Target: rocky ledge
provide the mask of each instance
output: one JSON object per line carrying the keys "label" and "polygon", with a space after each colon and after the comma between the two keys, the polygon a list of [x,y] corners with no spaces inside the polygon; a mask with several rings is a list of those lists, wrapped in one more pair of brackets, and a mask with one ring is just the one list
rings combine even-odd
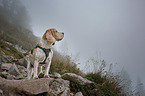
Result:
{"label": "rocky ledge", "polygon": [[45,78],[34,80],[8,80],[1,78],[0,79],[0,84],[1,94],[5,96],[68,96],[70,95],[69,82],[69,81],[61,79]]}
{"label": "rocky ledge", "polygon": [[[72,86],[82,86],[86,88],[87,89],[92,90],[92,92],[97,92],[97,89],[94,89],[96,88],[91,86],[94,86],[95,84],[95,83],[84,78],[73,73],[66,73],[62,75],[61,75],[58,73],[56,73],[50,74],[50,78],[43,78],[43,74],[42,77],[40,79],[32,80],[27,80],[26,78],[27,76],[26,63],[25,59],[21,59],[16,62],[8,63],[0,62],[0,96],[83,96],[82,92],[73,91],[73,90]],[[91,87],[93,88],[91,89],[90,89],[90,85]],[[73,87],[75,88],[77,87]]]}

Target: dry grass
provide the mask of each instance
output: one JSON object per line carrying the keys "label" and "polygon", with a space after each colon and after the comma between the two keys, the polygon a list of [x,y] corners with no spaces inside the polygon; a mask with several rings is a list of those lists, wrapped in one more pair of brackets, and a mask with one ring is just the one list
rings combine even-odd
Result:
{"label": "dry grass", "polygon": [[2,17],[0,15],[0,39],[3,40],[10,42],[16,45],[17,43],[17,45],[21,45],[23,49],[25,49],[29,50],[33,48],[36,44],[38,42],[38,38],[36,36],[35,37],[31,31],[21,27],[19,25],[15,25],[8,22]]}
{"label": "dry grass", "polygon": [[23,53],[19,52],[16,48],[6,43],[5,41],[1,40],[0,41],[0,56],[6,55],[7,56],[11,56],[18,59],[19,58],[23,58],[24,57]]}
{"label": "dry grass", "polygon": [[61,54],[54,50],[54,56],[53,57],[51,66],[50,70],[51,74],[53,72],[57,72],[61,74],[66,73],[74,73],[80,75],[82,75],[82,73],[79,68],[78,69],[76,65],[73,61],[72,63],[71,57],[67,55],[65,56],[61,55]]}
{"label": "dry grass", "polygon": [[[50,73],[57,72],[61,74],[68,73],[75,73],[75,74],[83,76],[88,79],[96,83],[93,85],[91,85],[81,86],[74,81],[72,78],[70,88],[72,92],[76,92],[75,93],[80,91],[82,92],[84,96],[126,96],[126,94],[121,94],[121,89],[122,87],[120,85],[121,82],[119,78],[119,75],[115,75],[111,73],[110,68],[109,71],[105,71],[106,73],[104,76],[104,70],[106,66],[106,62],[102,61],[100,67],[96,69],[97,71],[93,73],[89,73],[84,76],[84,73],[83,73],[71,59],[71,57],[67,55],[65,56],[62,55],[55,50],[54,51],[54,55],[52,61],[51,67],[50,69]],[[15,25],[11,24],[6,21],[1,17],[0,18],[0,56],[2,56],[1,52],[2,53],[5,53],[4,54],[9,56],[13,56],[16,58],[22,58],[23,56],[23,54],[18,51],[13,46],[9,45],[4,42],[5,41],[11,42],[12,44],[16,44],[20,45],[24,49],[30,50],[31,49],[35,46],[38,41],[38,38],[33,35],[31,31],[28,30]],[[97,61],[93,61],[94,65],[94,69],[96,67],[98,62]],[[95,92],[91,91],[93,89],[97,89],[98,91],[94,93]]]}

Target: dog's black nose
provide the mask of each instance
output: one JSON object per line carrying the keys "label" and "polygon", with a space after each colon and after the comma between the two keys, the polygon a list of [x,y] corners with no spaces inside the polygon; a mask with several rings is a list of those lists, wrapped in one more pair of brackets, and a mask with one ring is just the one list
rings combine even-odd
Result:
{"label": "dog's black nose", "polygon": [[64,35],[63,31],[62,34]]}

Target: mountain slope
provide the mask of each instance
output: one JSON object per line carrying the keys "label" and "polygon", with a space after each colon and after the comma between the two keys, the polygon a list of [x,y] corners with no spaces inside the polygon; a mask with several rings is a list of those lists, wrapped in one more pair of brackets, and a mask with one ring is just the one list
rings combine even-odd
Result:
{"label": "mountain slope", "polygon": [[3,40],[13,43],[14,45],[18,44],[16,45],[22,46],[23,49],[25,49],[29,50],[33,48],[36,44],[38,42],[39,38],[33,35],[32,31],[29,30],[24,28],[17,25],[15,25],[11,23],[6,20],[1,16],[0,17],[0,39]]}

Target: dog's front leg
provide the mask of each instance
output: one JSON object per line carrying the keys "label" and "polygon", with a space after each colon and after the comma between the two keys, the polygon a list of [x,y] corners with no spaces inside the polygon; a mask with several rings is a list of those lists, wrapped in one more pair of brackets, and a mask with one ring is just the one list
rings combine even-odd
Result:
{"label": "dog's front leg", "polygon": [[45,68],[45,72],[44,76],[45,78],[49,78],[49,75],[48,75],[51,63],[51,62],[53,55],[53,51],[51,49],[51,53],[50,51],[49,56],[47,60]]}
{"label": "dog's front leg", "polygon": [[27,71],[28,75],[27,73],[27,79],[30,80],[32,76],[33,72],[33,68],[31,66],[30,61],[28,61],[27,67]]}
{"label": "dog's front leg", "polygon": [[51,59],[53,58],[48,58],[48,59],[47,63],[45,67],[45,72],[44,76],[45,78],[49,78],[49,75],[48,75],[51,63]]}
{"label": "dog's front leg", "polygon": [[38,63],[39,65],[38,61],[35,60],[34,63],[34,74],[33,79],[38,79],[38,74],[37,76],[38,70]]}

